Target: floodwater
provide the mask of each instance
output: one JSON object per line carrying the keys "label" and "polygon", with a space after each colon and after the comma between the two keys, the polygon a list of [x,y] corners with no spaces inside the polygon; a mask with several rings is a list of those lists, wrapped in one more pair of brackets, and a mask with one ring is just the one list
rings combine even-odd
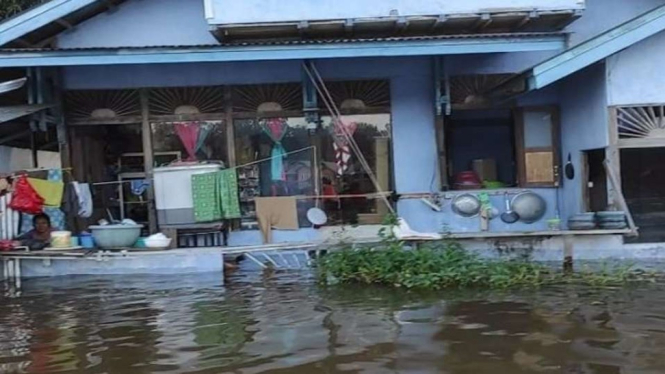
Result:
{"label": "floodwater", "polygon": [[636,288],[604,289],[569,287],[500,293],[452,292],[421,294],[372,287],[320,288],[308,273],[285,272],[269,275],[235,275],[224,285],[217,275],[165,277],[62,278],[26,281],[20,292],[5,287],[0,300],[0,373],[283,373],[304,374],[325,373],[603,373],[665,373],[665,285],[647,285]]}

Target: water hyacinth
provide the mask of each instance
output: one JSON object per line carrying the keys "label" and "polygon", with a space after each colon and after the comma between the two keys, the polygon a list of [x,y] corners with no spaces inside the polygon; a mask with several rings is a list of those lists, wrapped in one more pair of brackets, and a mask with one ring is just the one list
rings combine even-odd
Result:
{"label": "water hyacinth", "polygon": [[390,238],[376,246],[361,248],[344,247],[337,251],[333,251],[317,260],[317,266],[320,282],[327,283],[380,285],[412,289],[482,288],[499,289],[518,287],[535,287],[554,284],[575,283],[599,286],[618,285],[636,281],[654,280],[656,276],[632,270],[630,266],[614,266],[593,270],[589,268],[571,273],[565,273],[549,266],[524,260],[487,260],[466,251],[457,243],[450,241],[434,245],[424,246],[417,249],[405,249],[405,244]]}

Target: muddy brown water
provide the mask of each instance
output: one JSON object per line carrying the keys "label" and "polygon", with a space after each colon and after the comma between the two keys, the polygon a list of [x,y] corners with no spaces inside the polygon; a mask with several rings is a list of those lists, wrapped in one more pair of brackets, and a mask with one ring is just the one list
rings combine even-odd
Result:
{"label": "muddy brown water", "polygon": [[324,289],[316,285],[310,274],[285,272],[266,277],[258,275],[235,275],[224,286],[217,275],[165,277],[63,278],[25,281],[20,293],[5,286],[0,297],[0,373],[307,373],[603,373],[665,373],[665,284],[613,289],[577,287],[546,288],[537,291],[412,293],[372,287],[351,287]]}

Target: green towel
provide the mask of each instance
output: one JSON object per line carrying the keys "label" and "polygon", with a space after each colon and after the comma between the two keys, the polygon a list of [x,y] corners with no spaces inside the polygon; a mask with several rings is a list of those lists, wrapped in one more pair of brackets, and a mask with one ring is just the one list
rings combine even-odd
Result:
{"label": "green towel", "polygon": [[192,176],[192,194],[194,205],[194,214],[196,222],[209,222],[218,221],[222,219],[230,219],[241,218],[241,212],[238,194],[238,187],[237,174],[235,169],[228,169],[219,172],[209,173]]}
{"label": "green towel", "polygon": [[205,173],[207,174],[193,175],[192,178],[192,195],[194,206],[194,214],[196,222],[208,222],[217,221],[222,219],[222,214],[220,204],[217,193],[217,173]]}
{"label": "green towel", "polygon": [[218,183],[218,191],[223,219],[232,219],[241,218],[241,213],[238,189],[238,183],[236,169],[227,169],[217,173]]}

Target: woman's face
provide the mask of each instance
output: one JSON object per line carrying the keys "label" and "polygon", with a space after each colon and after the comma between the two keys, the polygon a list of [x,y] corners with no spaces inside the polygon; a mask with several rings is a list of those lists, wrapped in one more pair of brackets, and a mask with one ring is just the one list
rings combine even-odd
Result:
{"label": "woman's face", "polygon": [[36,220],[35,225],[35,231],[41,234],[45,233],[49,231],[50,231],[50,225],[48,221],[45,219],[41,218]]}

